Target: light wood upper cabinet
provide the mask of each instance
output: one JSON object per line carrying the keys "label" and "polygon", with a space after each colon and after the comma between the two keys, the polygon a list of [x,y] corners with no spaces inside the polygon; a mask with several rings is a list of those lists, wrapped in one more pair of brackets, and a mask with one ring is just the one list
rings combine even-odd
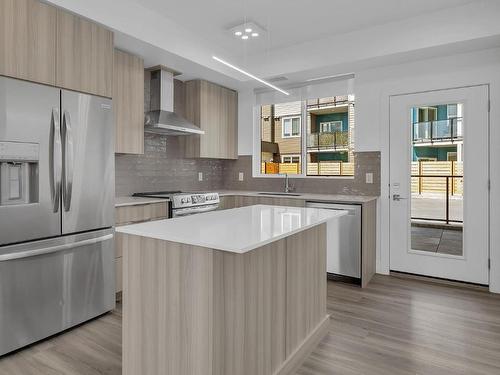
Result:
{"label": "light wood upper cabinet", "polygon": [[0,0],[0,74],[17,78],[53,85],[56,81],[56,26],[57,12],[56,8],[35,0]]}
{"label": "light wood upper cabinet", "polygon": [[205,131],[205,135],[182,137],[181,142],[183,144],[186,157],[212,158],[227,159],[237,159],[238,155],[237,148],[237,109],[238,103],[237,96],[237,92],[210,82],[202,80],[193,80],[185,83],[185,117]]}
{"label": "light wood upper cabinet", "polygon": [[57,43],[56,52],[57,56],[56,85],[60,87],[82,92],[108,97],[112,97],[113,43],[113,32],[95,23],[62,10],[57,10]]}
{"label": "light wood upper cabinet", "polygon": [[115,116],[115,153],[144,154],[144,63],[142,59],[136,56],[119,50],[115,50],[114,55],[113,88],[113,104]]}

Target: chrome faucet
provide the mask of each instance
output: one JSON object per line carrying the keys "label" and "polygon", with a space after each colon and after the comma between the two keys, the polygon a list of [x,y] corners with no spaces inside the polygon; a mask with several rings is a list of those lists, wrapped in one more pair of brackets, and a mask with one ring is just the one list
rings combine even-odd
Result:
{"label": "chrome faucet", "polygon": [[289,185],[289,179],[288,174],[285,174],[285,184],[284,191],[285,193],[289,193],[293,191],[293,187]]}

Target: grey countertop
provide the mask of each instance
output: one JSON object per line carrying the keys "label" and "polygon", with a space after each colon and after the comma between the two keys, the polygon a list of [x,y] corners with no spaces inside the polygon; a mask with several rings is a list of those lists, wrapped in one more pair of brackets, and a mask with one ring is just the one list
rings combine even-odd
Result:
{"label": "grey countertop", "polygon": [[[259,194],[259,191],[227,190],[215,190],[212,192],[218,192],[221,197],[228,196],[248,196],[269,197],[295,199],[310,201],[346,203],[361,204],[370,202],[377,199],[379,197],[373,196],[350,195],[330,194],[296,193],[298,195],[285,195],[275,192],[278,194]],[[121,197],[116,197],[115,202],[115,207],[155,203],[166,201],[166,199],[123,196]]]}

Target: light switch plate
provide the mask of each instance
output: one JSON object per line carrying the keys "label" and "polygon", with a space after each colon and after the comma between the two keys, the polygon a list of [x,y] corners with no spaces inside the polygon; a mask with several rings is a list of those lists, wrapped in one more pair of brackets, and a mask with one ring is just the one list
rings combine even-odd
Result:
{"label": "light switch plate", "polygon": [[198,172],[198,181],[203,181],[203,172]]}
{"label": "light switch plate", "polygon": [[369,184],[373,184],[373,173],[366,173],[365,177],[366,179],[366,183]]}
{"label": "light switch plate", "polygon": [[244,181],[244,174],[243,172],[239,172],[239,175],[238,180],[240,181]]}

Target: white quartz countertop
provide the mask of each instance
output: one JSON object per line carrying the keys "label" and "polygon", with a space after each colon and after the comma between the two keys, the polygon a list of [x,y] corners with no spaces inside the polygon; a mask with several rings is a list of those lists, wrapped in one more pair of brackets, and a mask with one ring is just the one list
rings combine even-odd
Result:
{"label": "white quartz countertop", "polygon": [[121,197],[116,197],[115,200],[115,207],[129,206],[134,205],[148,204],[164,202],[168,200],[166,199],[157,198],[139,197],[127,196],[123,196]]}
{"label": "white quartz countertop", "polygon": [[115,231],[123,233],[220,250],[241,254],[294,234],[335,219],[346,214],[346,212],[313,208],[289,207],[265,205],[256,205],[210,212],[183,217],[162,220],[117,227]]}

